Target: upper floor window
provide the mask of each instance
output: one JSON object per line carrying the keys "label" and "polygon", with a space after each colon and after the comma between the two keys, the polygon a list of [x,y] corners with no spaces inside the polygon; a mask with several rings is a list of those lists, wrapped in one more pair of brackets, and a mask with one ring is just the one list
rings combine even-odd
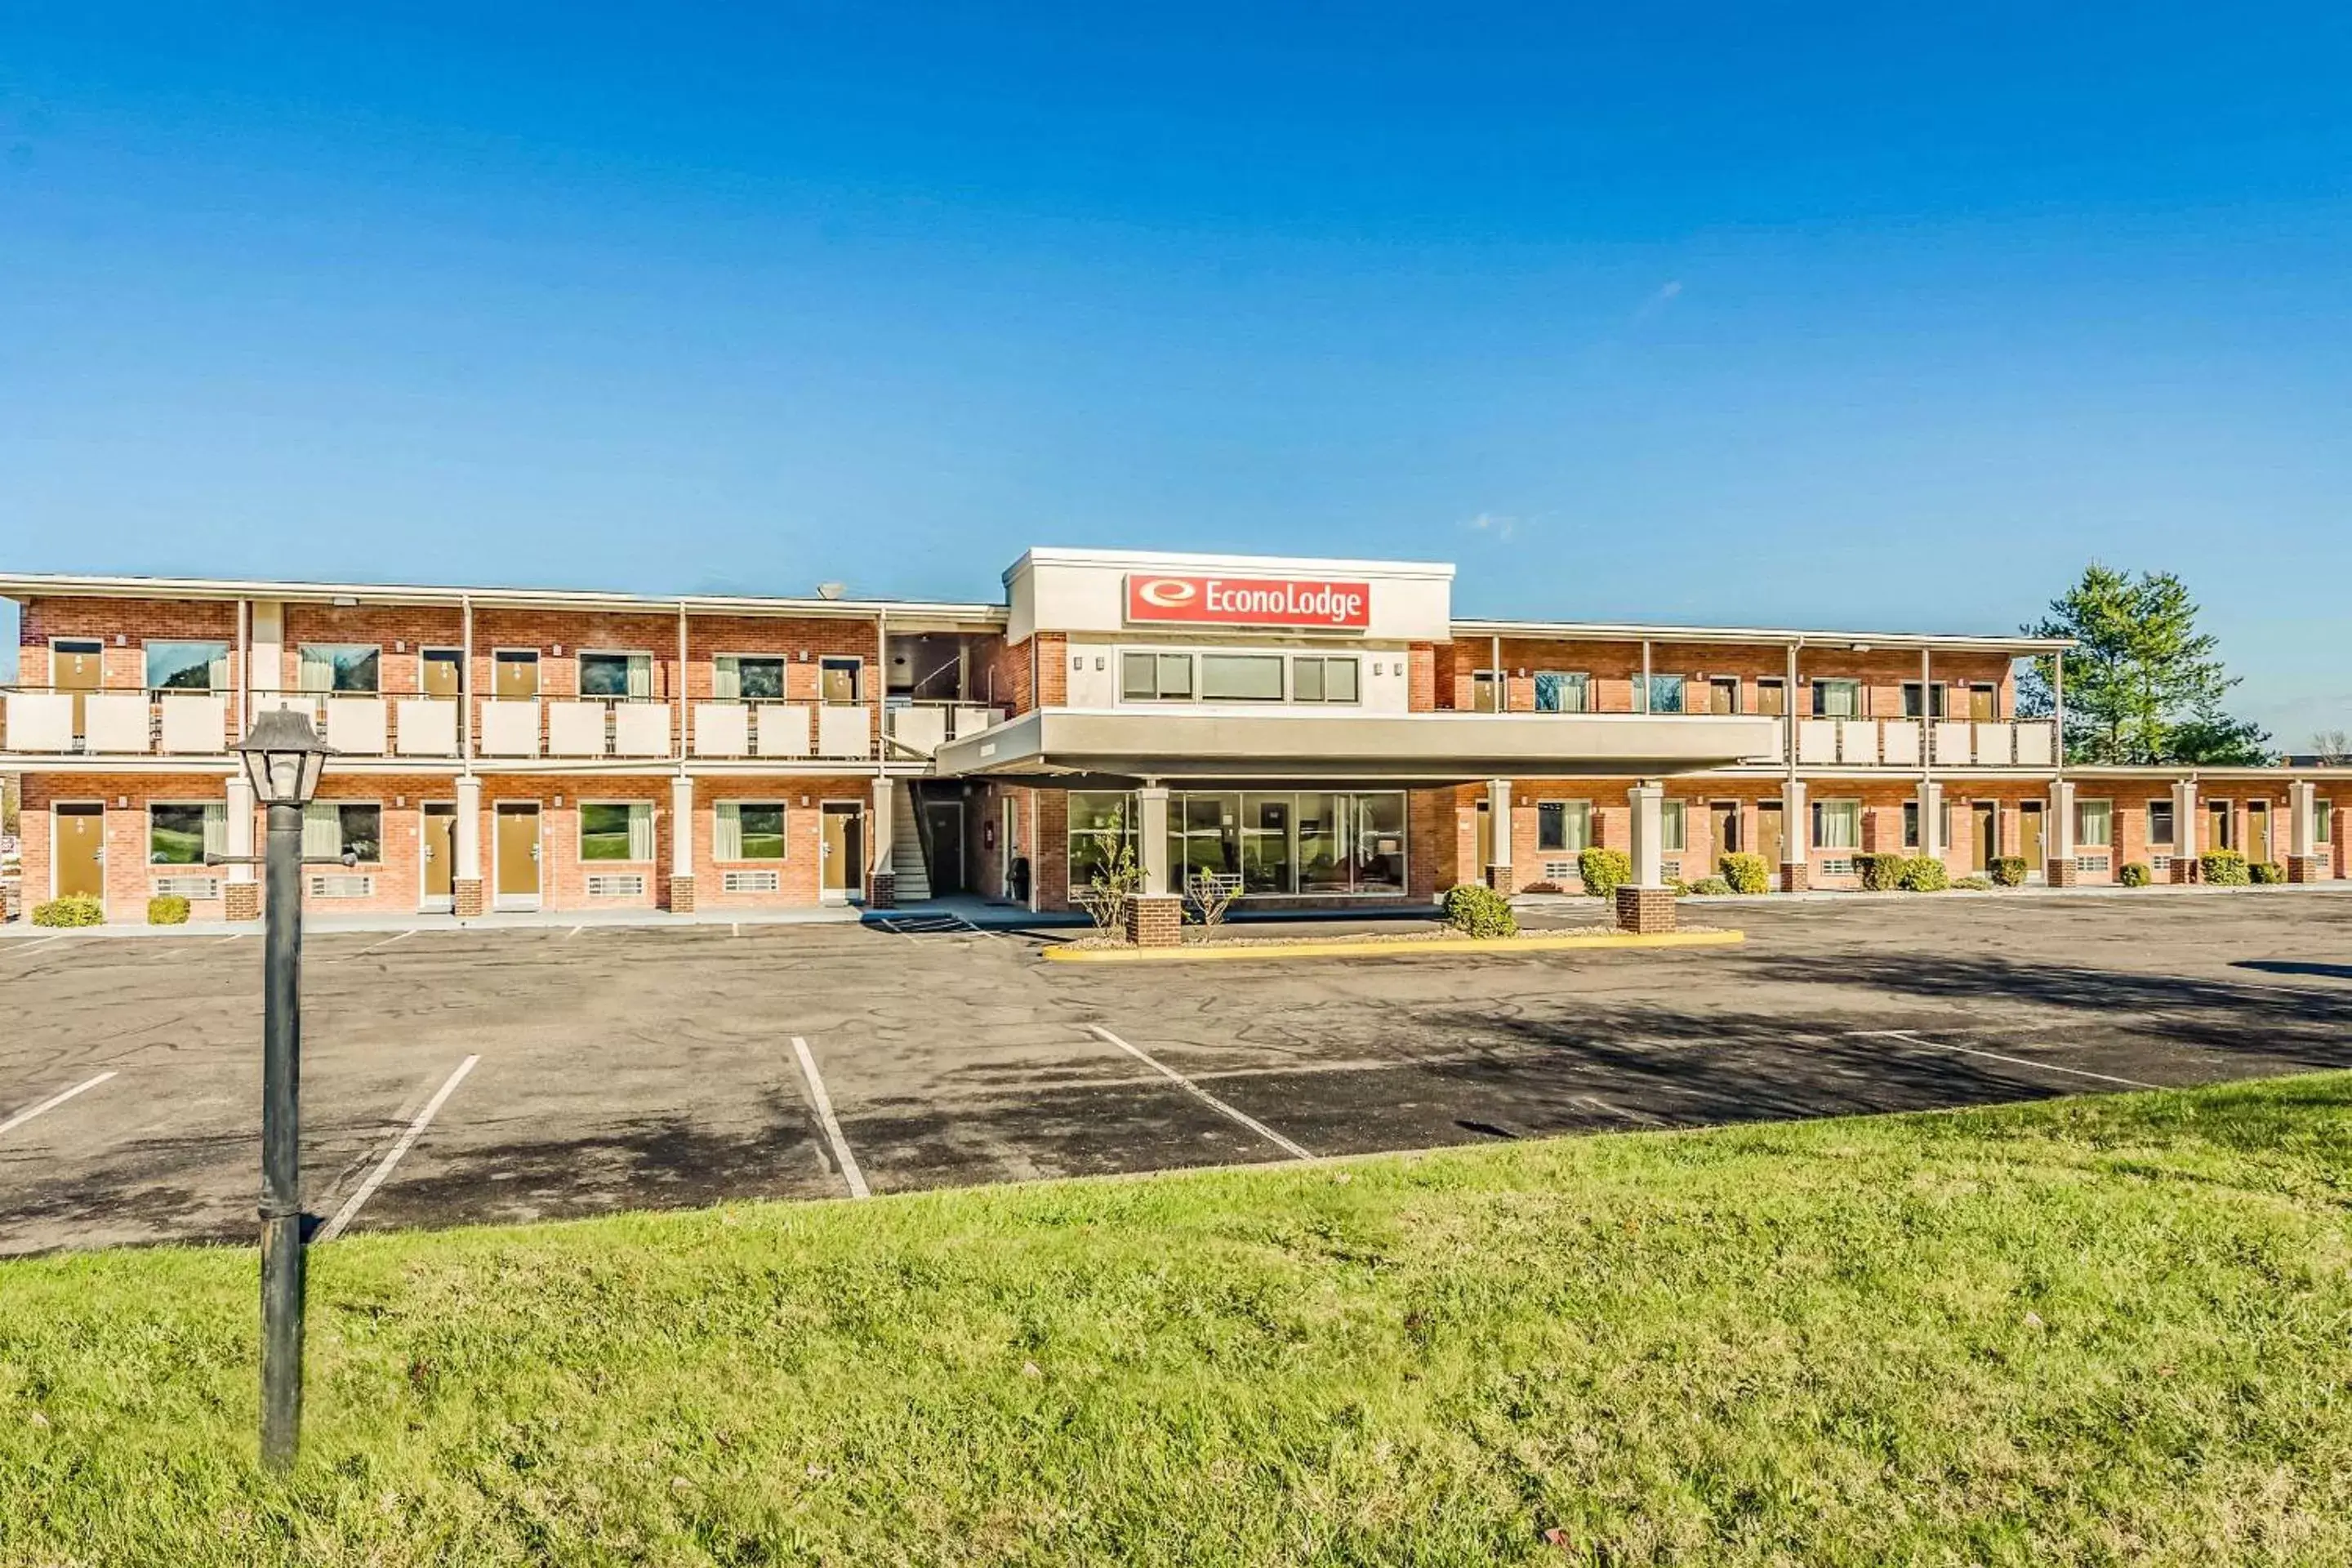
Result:
{"label": "upper floor window", "polygon": [[580,695],[586,698],[649,699],[653,696],[653,660],[648,653],[582,653],[579,657]]}
{"label": "upper floor window", "polygon": [[1126,700],[1187,700],[1193,696],[1192,660],[1189,654],[1128,651],[1121,656],[1121,693]]}
{"label": "upper floor window", "polygon": [[820,699],[828,705],[854,704],[858,701],[863,663],[860,658],[843,657],[826,657],[820,661]]}
{"label": "upper floor window", "polygon": [[1359,661],[1351,657],[1294,657],[1291,666],[1292,700],[1300,702],[1356,703],[1359,700]]}
{"label": "upper floor window", "polygon": [[784,697],[785,660],[780,657],[754,657],[722,655],[714,659],[714,697],[720,700],[777,700]]}
{"label": "upper floor window", "polygon": [[1535,702],[1538,712],[1584,713],[1591,710],[1590,677],[1585,672],[1538,672],[1534,679]]}
{"label": "upper floor window", "polygon": [[1711,714],[1724,715],[1738,714],[1740,710],[1740,684],[1738,677],[1713,677],[1707,682],[1707,711]]}
{"label": "upper floor window", "polygon": [[1904,682],[1902,688],[1903,717],[1916,720],[1923,718],[1944,719],[1947,710],[1947,686],[1941,682],[1930,683],[1926,689],[1926,699],[1923,710],[1921,682]]}
{"label": "upper floor window", "polygon": [[1653,674],[1647,678],[1643,711],[1655,714],[1679,714],[1686,711],[1685,700],[1686,678],[1683,676]]}
{"label": "upper floor window", "polygon": [[1850,719],[1862,717],[1862,684],[1858,679],[1836,678],[1816,678],[1812,683],[1812,713],[1815,718]]}
{"label": "upper floor window", "polygon": [[1204,653],[1200,656],[1200,688],[1202,699],[1207,701],[1281,701],[1284,695],[1284,660],[1280,655]]}
{"label": "upper floor window", "polygon": [[151,690],[211,692],[224,690],[228,685],[228,648],[226,643],[193,641],[152,641],[145,644],[146,684]]}
{"label": "upper floor window", "polygon": [[310,693],[341,693],[375,695],[380,689],[380,648],[374,645],[307,644],[300,647],[298,689]]}

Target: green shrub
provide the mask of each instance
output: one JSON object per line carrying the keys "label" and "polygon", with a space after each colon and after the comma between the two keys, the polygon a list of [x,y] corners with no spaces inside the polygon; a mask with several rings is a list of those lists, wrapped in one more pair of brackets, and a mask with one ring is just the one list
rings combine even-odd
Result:
{"label": "green shrub", "polygon": [[2223,850],[2205,854],[2200,858],[2200,879],[2209,886],[2245,886],[2252,879],[2244,855],[2235,851]]}
{"label": "green shrub", "polygon": [[1579,863],[1584,890],[1588,894],[1604,899],[1612,897],[1616,888],[1631,881],[1633,868],[1627,852],[1595,846],[1585,848],[1580,854]]}
{"label": "green shrub", "polygon": [[102,904],[97,898],[88,895],[69,895],[49,900],[36,906],[32,912],[31,921],[34,925],[44,927],[85,927],[104,924],[105,915]]}
{"label": "green shrub", "polygon": [[2151,870],[2147,864],[2135,861],[2126,863],[2121,867],[2118,874],[2120,884],[2127,888],[2138,888],[2147,886],[2151,880]]}
{"label": "green shrub", "polygon": [[2257,884],[2284,884],[2286,880],[2285,868],[2280,863],[2273,861],[2252,863],[2248,868],[2252,882]]}
{"label": "green shrub", "polygon": [[1893,891],[1900,886],[1900,877],[1906,858],[1899,854],[1863,853],[1853,856],[1853,864],[1863,889],[1868,891]]}
{"label": "green shrub", "polygon": [[1940,858],[1926,856],[1916,856],[1904,859],[1897,883],[1903,890],[1916,892],[1935,892],[1946,890],[1951,884],[1948,869]]}
{"label": "green shrub", "polygon": [[190,914],[190,904],[186,898],[174,895],[151,897],[147,905],[147,922],[151,925],[178,925],[187,923]]}
{"label": "green shrub", "polygon": [[1733,852],[1720,857],[1719,868],[1722,877],[1735,892],[1752,895],[1769,892],[1770,885],[1769,868],[1761,855],[1745,852]]}
{"label": "green shrub", "polygon": [[2029,869],[2029,864],[2023,857],[1995,857],[1990,862],[1990,879],[1995,885],[2004,888],[2016,888],[2024,884]]}
{"label": "green shrub", "polygon": [[1517,935],[1519,925],[1507,898],[1481,883],[1462,883],[1447,890],[1443,900],[1444,917],[1449,925],[1469,936],[1479,938],[1500,938]]}
{"label": "green shrub", "polygon": [[1955,880],[1952,885],[1957,889],[1974,891],[1991,891],[1994,885],[1990,876],[1972,874]]}
{"label": "green shrub", "polygon": [[1706,896],[1723,896],[1731,894],[1734,890],[1730,882],[1721,876],[1711,876],[1702,878],[1689,885],[1687,890],[1689,894]]}

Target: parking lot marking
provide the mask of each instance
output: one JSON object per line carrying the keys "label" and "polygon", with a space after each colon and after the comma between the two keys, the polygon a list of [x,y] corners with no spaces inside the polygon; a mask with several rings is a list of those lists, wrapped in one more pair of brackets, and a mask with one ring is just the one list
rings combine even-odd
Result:
{"label": "parking lot marking", "polygon": [[1587,1094],[1577,1098],[1583,1103],[1618,1119],[1653,1126],[1667,1125],[1660,1118],[1644,1113],[1626,1110],[1598,1096]]}
{"label": "parking lot marking", "polygon": [[115,1071],[110,1069],[68,1089],[0,1122],[0,1135],[4,1135],[16,1128],[94,1088],[117,1076]]}
{"label": "parking lot marking", "polygon": [[341,1235],[421,1136],[426,1127],[481,1058],[476,1053],[466,1058],[421,1110],[372,1173],[317,1235],[316,1241],[330,1242]]}
{"label": "parking lot marking", "polygon": [[60,933],[56,935],[32,940],[18,947],[6,956],[16,956],[58,942],[65,941],[69,933]]}
{"label": "parking lot marking", "polygon": [[1085,1026],[1098,1037],[1136,1058],[1219,1112],[1256,1133],[1301,1161],[1311,1161],[1316,1157],[1302,1146],[1215,1096],[1188,1078],[1162,1063],[1100,1025],[1089,1025]]}
{"label": "parking lot marking", "polygon": [[840,1126],[828,1094],[806,1041],[795,1035],[791,1040],[821,1122],[830,1142],[851,1197],[863,1200],[872,1194]]}
{"label": "parking lot marking", "polygon": [[420,928],[412,928],[352,953],[322,961],[329,963],[351,961],[362,956],[365,956],[417,934]]}
{"label": "parking lot marking", "polygon": [[569,931],[564,940],[570,940],[578,936],[584,929],[584,925],[576,925]]}
{"label": "parking lot marking", "polygon": [[2140,1080],[2068,1067],[2056,1063],[2016,1057],[1930,1039],[1906,1031],[1888,1030],[1873,1032],[1879,1037],[1896,1039],[1930,1048],[1948,1050],[2015,1065],[2144,1089],[2160,1089],[2164,1086]]}
{"label": "parking lot marking", "polygon": [[239,932],[217,939],[215,945],[225,944],[241,940],[250,933]]}

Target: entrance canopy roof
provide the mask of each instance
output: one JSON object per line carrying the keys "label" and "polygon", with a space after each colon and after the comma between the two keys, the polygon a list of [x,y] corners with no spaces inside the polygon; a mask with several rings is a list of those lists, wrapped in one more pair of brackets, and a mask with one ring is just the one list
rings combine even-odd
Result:
{"label": "entrance canopy roof", "polygon": [[1699,771],[1773,756],[1779,726],[1770,719],[1738,716],[1438,712],[1370,714],[1202,707],[1150,710],[1047,708],[942,745],[935,760],[940,775],[1028,779],[1320,779],[1437,784],[1495,777],[1653,776]]}

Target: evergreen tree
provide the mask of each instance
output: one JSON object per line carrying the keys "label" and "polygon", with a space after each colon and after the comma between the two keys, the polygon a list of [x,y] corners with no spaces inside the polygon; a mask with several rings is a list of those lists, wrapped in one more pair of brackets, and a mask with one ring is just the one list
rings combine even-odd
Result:
{"label": "evergreen tree", "polygon": [[[2130,575],[2094,562],[2042,621],[2023,628],[2027,635],[2076,639],[2064,659],[2065,733],[2063,739],[2069,762],[2133,765],[2258,763],[2270,761],[2267,733],[2222,711],[2222,699],[2239,681],[2226,674],[2214,637],[2196,630],[2199,607],[2178,575],[2164,572]],[[2034,658],[2020,687],[2020,712],[2045,716],[2055,710],[2056,659],[2046,655]]]}

